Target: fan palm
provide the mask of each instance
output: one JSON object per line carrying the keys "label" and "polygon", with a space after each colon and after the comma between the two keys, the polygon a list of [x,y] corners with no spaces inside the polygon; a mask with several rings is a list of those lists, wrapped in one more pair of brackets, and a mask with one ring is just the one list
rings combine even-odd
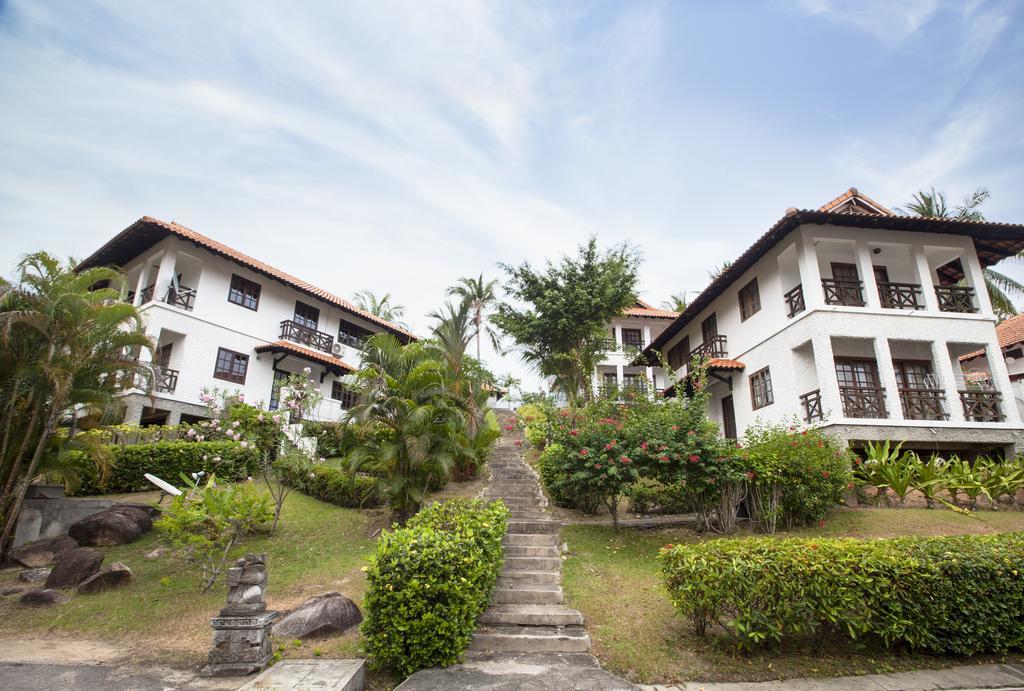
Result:
{"label": "fan palm", "polygon": [[39,475],[46,450],[62,418],[73,418],[87,411],[110,408],[116,393],[135,383],[138,374],[151,375],[130,353],[153,346],[143,331],[140,317],[134,306],[118,300],[123,277],[114,269],[94,268],[78,273],[48,253],[40,252],[26,256],[18,265],[19,280],[0,296],[0,343],[5,354],[1,368],[3,401],[0,419],[3,425],[0,452],[3,487],[0,497],[0,513],[3,517],[0,551],[7,547],[30,482]]}
{"label": "fan palm", "polygon": [[[980,207],[990,198],[990,191],[981,186],[958,204],[950,206],[944,194],[933,187],[928,191],[921,190],[912,196],[912,201],[898,210],[906,213],[928,218],[974,221],[984,221],[985,219]],[[1024,296],[1024,285],[1002,273],[986,267],[983,271],[986,290],[995,313],[1001,320],[1015,315],[1017,311],[1011,296]],[[1019,253],[1015,256],[1019,261],[1023,255]]]}
{"label": "fan palm", "polygon": [[662,302],[660,306],[664,309],[676,312],[683,312],[687,307],[688,303],[686,299],[686,291],[685,291],[669,295],[669,299]]}
{"label": "fan palm", "polygon": [[405,315],[405,307],[393,303],[389,292],[380,297],[370,290],[355,292],[354,302],[357,307],[387,321],[396,323]]}
{"label": "fan palm", "polygon": [[496,288],[498,284],[496,278],[486,282],[482,274],[477,278],[469,277],[461,278],[456,285],[449,288],[448,295],[457,296],[469,302],[472,309],[474,328],[472,336],[476,339],[476,359],[481,360],[481,337],[485,332],[495,352],[501,353],[500,334],[487,323],[487,310],[497,301]]}

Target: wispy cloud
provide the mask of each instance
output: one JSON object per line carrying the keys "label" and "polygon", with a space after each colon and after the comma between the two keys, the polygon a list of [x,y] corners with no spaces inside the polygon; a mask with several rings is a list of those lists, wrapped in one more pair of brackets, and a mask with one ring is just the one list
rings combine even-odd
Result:
{"label": "wispy cloud", "polygon": [[918,31],[935,13],[939,7],[939,0],[798,0],[798,5],[807,13],[839,23],[848,24],[868,32],[887,42],[896,42]]}

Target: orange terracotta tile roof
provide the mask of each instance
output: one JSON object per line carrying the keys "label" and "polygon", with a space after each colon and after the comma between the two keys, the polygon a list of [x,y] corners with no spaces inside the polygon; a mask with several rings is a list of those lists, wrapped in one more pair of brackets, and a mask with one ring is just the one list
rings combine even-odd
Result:
{"label": "orange terracotta tile roof", "polygon": [[642,300],[637,299],[634,306],[627,308],[623,311],[623,316],[657,318],[674,319],[679,316],[678,312],[656,308]]}
{"label": "orange terracotta tile roof", "polygon": [[[995,327],[998,341],[1000,348],[1005,349],[1024,342],[1024,314],[1019,314],[1005,320]],[[978,350],[959,357],[961,362],[967,361],[985,355],[985,350]]]}
{"label": "orange terracotta tile roof", "polygon": [[313,350],[288,341],[276,341],[257,346],[254,350],[258,353],[272,352],[277,353],[286,353],[332,369],[352,372],[356,370],[341,359],[319,351]]}
{"label": "orange terracotta tile roof", "polygon": [[848,213],[862,213],[873,211],[884,215],[895,216],[894,212],[861,193],[855,188],[851,187],[847,191],[819,208],[819,211],[825,212]]}
{"label": "orange terracotta tile roof", "polygon": [[168,222],[149,216],[144,216],[113,238],[79,265],[79,269],[103,265],[121,265],[163,238],[146,231],[154,227],[180,238],[278,281],[382,327],[396,335],[415,340],[416,336],[404,328],[357,307],[347,300],[311,284],[290,274],[175,222]]}
{"label": "orange terracotta tile roof", "polygon": [[743,370],[745,367],[744,363],[737,360],[721,358],[712,358],[707,361],[707,368],[717,370]]}

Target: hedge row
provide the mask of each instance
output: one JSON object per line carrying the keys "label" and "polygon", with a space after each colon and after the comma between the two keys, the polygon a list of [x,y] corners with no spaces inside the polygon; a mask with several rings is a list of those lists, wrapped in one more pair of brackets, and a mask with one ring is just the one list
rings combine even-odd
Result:
{"label": "hedge row", "polygon": [[452,665],[459,660],[477,624],[477,618],[487,607],[503,563],[502,540],[506,530],[509,513],[503,502],[458,499],[427,506],[411,519],[404,528],[382,533],[368,571],[369,589],[364,604],[366,619],[362,627],[367,652],[379,665],[391,667],[406,675],[427,667]]}
{"label": "hedge row", "polygon": [[331,466],[310,463],[304,456],[295,454],[281,457],[274,464],[278,479],[286,485],[295,489],[304,494],[338,506],[354,508],[378,506],[382,501],[378,478],[365,475],[352,475]]}
{"label": "hedge row", "polygon": [[164,441],[156,443],[109,447],[111,471],[106,483],[101,483],[93,476],[83,472],[81,482],[73,494],[86,495],[138,492],[155,488],[145,479],[144,474],[150,473],[175,485],[180,485],[182,472],[187,475],[201,471],[227,481],[240,481],[259,472],[261,459],[259,451],[253,446],[243,447],[239,442],[225,441],[200,442],[180,441]]}
{"label": "hedge row", "polygon": [[900,644],[937,653],[973,654],[980,652],[1001,652],[1024,646],[1024,533],[985,536],[917,537],[869,540],[843,539],[727,539],[664,548],[659,557],[673,603],[699,634],[713,624],[722,624],[743,649],[789,637],[818,636],[833,632],[850,638],[875,637],[887,645]]}

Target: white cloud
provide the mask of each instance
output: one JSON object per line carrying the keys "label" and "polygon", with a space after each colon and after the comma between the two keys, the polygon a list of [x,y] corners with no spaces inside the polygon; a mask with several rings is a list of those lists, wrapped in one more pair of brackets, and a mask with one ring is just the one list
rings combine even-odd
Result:
{"label": "white cloud", "polygon": [[919,30],[935,13],[939,7],[939,0],[798,0],[798,5],[808,14],[825,18],[831,21],[851,25],[868,32],[885,42],[898,42]]}

